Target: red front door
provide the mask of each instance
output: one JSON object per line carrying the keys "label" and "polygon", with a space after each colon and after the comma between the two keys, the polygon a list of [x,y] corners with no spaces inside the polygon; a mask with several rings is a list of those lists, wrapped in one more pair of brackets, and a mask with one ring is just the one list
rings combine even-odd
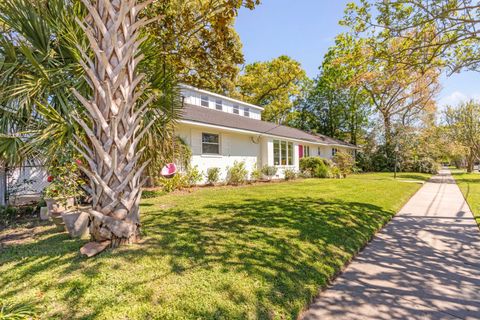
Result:
{"label": "red front door", "polygon": [[303,146],[301,145],[299,145],[299,158],[303,158]]}

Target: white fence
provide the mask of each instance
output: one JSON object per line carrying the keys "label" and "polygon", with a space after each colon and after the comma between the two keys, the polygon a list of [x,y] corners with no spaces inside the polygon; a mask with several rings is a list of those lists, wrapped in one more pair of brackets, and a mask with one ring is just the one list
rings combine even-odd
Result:
{"label": "white fence", "polygon": [[47,178],[47,172],[43,165],[25,165],[18,167],[11,167],[1,170],[0,171],[0,205],[5,205],[5,203],[14,204],[12,203],[19,204],[27,203],[30,201],[34,201],[39,199],[44,188],[48,185]]}

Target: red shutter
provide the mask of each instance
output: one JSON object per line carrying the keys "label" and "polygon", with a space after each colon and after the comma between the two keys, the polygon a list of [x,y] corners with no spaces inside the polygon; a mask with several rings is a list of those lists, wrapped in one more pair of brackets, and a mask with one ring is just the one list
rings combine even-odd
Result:
{"label": "red shutter", "polygon": [[303,158],[303,146],[301,145],[297,146],[299,147],[299,158]]}

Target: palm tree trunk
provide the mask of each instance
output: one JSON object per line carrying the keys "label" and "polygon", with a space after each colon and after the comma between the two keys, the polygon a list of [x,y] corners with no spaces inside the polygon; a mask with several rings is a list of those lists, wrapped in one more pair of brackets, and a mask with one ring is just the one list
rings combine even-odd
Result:
{"label": "palm tree trunk", "polygon": [[110,241],[112,247],[134,242],[138,239],[140,226],[139,204],[141,196],[142,173],[147,163],[140,164],[138,160],[143,150],[137,150],[138,143],[150,125],[142,125],[142,118],[151,99],[139,107],[135,107],[141,94],[139,86],[143,76],[136,73],[136,68],[141,58],[138,54],[138,48],[142,40],[138,38],[139,28],[149,22],[144,19],[137,20],[137,15],[150,1],[137,4],[137,0],[82,0],[90,13],[85,23],[78,21],[87,35],[94,58],[93,62],[84,51],[82,65],[87,75],[93,94],[89,100],[74,90],[74,94],[88,111],[87,115],[76,115],[75,119],[85,132],[87,139],[76,136],[76,147],[88,164],[80,168],[89,176],[93,207],[90,213],[90,231],[94,241]]}

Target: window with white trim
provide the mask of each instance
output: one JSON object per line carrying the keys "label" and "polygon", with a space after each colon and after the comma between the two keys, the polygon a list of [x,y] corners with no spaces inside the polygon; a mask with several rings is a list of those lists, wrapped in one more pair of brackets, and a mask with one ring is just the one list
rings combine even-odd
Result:
{"label": "window with white trim", "polygon": [[318,147],[317,154],[319,156],[321,156],[321,149],[322,148]]}
{"label": "window with white trim", "polygon": [[240,111],[239,113],[239,106],[238,105],[234,105],[233,108],[233,113],[239,115]]}
{"label": "window with white trim", "polygon": [[210,97],[203,95],[201,97],[201,106],[205,107],[209,107],[209,98]]}
{"label": "window with white trim", "polygon": [[338,150],[337,148],[332,148],[332,156],[335,156],[337,154]]}
{"label": "window with white trim", "polygon": [[244,116],[246,117],[250,117],[250,113],[249,108],[244,108]]}
{"label": "window with white trim", "polygon": [[293,165],[293,152],[294,148],[292,142],[283,141],[279,140],[274,140],[273,142],[274,156],[274,165],[279,166]]}
{"label": "window with white trim", "polygon": [[222,101],[221,99],[216,99],[216,105],[215,103],[216,107],[216,110],[223,110],[223,106]]}
{"label": "window with white trim", "polygon": [[220,154],[220,149],[219,136],[218,134],[202,133],[202,154]]}
{"label": "window with white trim", "polygon": [[310,157],[310,148],[309,146],[305,146],[304,144],[303,149],[303,157]]}

